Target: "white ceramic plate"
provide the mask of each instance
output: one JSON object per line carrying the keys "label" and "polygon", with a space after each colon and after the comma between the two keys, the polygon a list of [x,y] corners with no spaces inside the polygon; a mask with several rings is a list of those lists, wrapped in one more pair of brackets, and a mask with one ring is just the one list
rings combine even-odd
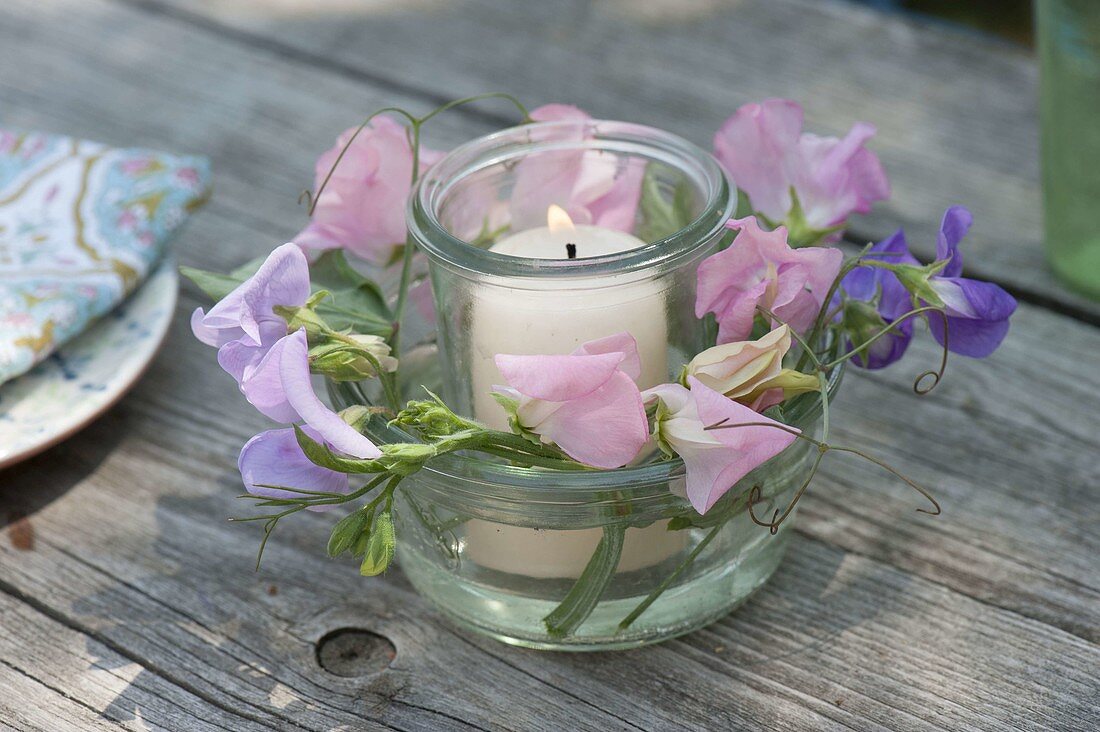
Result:
{"label": "white ceramic plate", "polygon": [[138,380],[155,355],[163,341],[172,318],[177,298],[179,277],[174,259],[166,258],[140,288],[117,308],[27,373],[0,386],[0,469],[37,454],[71,436],[113,406]]}

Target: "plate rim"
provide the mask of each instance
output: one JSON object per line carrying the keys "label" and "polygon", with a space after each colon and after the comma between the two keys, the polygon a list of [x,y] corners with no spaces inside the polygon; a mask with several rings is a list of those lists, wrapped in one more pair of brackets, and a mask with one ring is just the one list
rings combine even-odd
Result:
{"label": "plate rim", "polygon": [[[84,429],[116,405],[143,377],[162,348],[175,317],[175,312],[179,299],[180,274],[174,256],[170,255],[165,257],[139,287],[124,300],[117,305],[116,309],[125,305],[127,300],[136,296],[152,277],[157,276],[162,268],[169,270],[172,282],[169,298],[165,302],[168,316],[163,319],[159,331],[154,336],[154,343],[147,356],[134,373],[105,399],[88,413],[61,428],[59,432],[53,433],[6,456],[0,456],[0,471],[31,458],[65,441]],[[91,329],[87,329],[75,338],[80,338]],[[55,350],[63,350],[69,344],[64,344]],[[96,327],[101,320],[91,326]]]}

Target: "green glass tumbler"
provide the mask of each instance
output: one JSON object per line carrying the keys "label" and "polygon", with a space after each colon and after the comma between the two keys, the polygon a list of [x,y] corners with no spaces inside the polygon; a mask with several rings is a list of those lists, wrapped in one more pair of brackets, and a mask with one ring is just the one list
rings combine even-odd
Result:
{"label": "green glass tumbler", "polygon": [[1035,5],[1041,74],[1040,106],[1045,235],[1047,252],[1055,273],[1071,287],[1091,297],[1100,299],[1100,0],[1037,0]]}

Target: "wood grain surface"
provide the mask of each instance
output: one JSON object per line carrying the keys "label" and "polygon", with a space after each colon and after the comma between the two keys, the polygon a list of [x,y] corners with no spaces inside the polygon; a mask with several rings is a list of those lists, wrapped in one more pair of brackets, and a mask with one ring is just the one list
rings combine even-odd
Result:
{"label": "wood grain surface", "polygon": [[[393,103],[425,112],[442,99],[488,90],[508,90],[534,103],[569,100],[602,115],[658,124],[705,145],[719,122],[744,100],[783,95],[804,100],[812,129],[839,134],[857,118],[879,125],[878,149],[894,182],[894,199],[854,225],[859,237],[880,237],[903,223],[917,249],[927,253],[943,207],[961,200],[978,219],[967,245],[969,270],[1008,286],[1025,300],[1002,349],[985,363],[953,358],[946,381],[927,398],[912,395],[911,377],[939,358],[933,344],[923,341],[900,369],[849,375],[834,415],[837,440],[866,447],[933,487],[946,509],[939,518],[916,514],[916,498],[867,465],[834,457],[802,505],[789,557],[770,583],[743,608],[707,629],[655,647],[622,653],[568,655],[513,649],[455,629],[421,600],[398,572],[363,580],[353,564],[322,557],[329,520],[315,515],[283,523],[268,549],[263,571],[251,572],[259,529],[223,521],[241,510],[235,456],[244,440],[266,426],[188,330],[187,317],[203,298],[186,288],[165,348],[139,386],[111,412],[66,443],[0,475],[0,729],[359,730],[1088,729],[1100,720],[1100,475],[1098,469],[1100,307],[1065,292],[1045,270],[1040,242],[1033,63],[1024,51],[959,31],[868,11],[845,3],[776,0],[609,3],[410,0],[406,2],[191,0],[9,0],[0,6],[0,124],[211,156],[215,171],[215,197],[174,244],[182,264],[225,269],[294,236],[306,217],[294,200],[310,181],[313,158],[343,129],[375,108]],[[502,125],[509,110],[493,104],[439,118],[427,132],[429,144],[442,149]]]}

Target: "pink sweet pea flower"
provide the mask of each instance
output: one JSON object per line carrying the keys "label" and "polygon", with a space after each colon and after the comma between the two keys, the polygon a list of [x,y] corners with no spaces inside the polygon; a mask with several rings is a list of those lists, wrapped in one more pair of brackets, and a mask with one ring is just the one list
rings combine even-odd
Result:
{"label": "pink sweet pea flower", "polygon": [[[511,225],[514,231],[545,225],[548,207],[557,205],[566,210],[575,224],[588,224],[628,232],[633,232],[645,169],[644,161],[637,158],[622,158],[606,152],[578,149],[549,151],[535,154],[521,161],[516,170],[516,180],[510,205]],[[550,131],[539,131],[539,139],[552,139],[556,141],[582,141],[593,136],[590,116],[576,107],[562,104],[548,104],[532,111],[529,116],[537,122],[574,122],[576,126]]]}
{"label": "pink sweet pea flower", "polygon": [[[272,498],[303,498],[301,494],[269,487],[277,486],[335,493],[347,493],[349,489],[349,475],[324,468],[309,461],[299,446],[294,430],[289,427],[263,432],[253,437],[243,446],[237,463],[244,484],[249,493]],[[322,436],[310,427],[305,427],[304,432],[315,441],[322,441]],[[310,510],[325,510],[319,506]]]}
{"label": "pink sweet pea flower", "polygon": [[727,227],[740,230],[733,243],[726,249],[707,258],[699,267],[695,314],[700,318],[710,311],[715,314],[719,325],[718,344],[747,339],[751,334],[757,306],[763,306],[798,333],[803,333],[813,324],[831,285],[839,271],[844,255],[836,248],[808,247],[793,249],[788,245],[786,228],[780,227],[770,232],[762,231],[754,217],[729,221]]}
{"label": "pink sweet pea flower", "polygon": [[[413,156],[406,128],[391,118],[383,116],[375,119],[356,136],[337,166],[320,196],[309,224],[294,239],[299,246],[312,250],[341,248],[379,266],[387,265],[406,239],[405,208],[411,189]],[[318,158],[315,170],[315,193],[319,189],[356,129],[350,128],[338,137],[336,145]],[[421,146],[418,166],[422,174],[444,154]]]}
{"label": "pink sweet pea flower", "polygon": [[662,449],[678,454],[685,463],[687,498],[700,514],[706,513],[724,494],[747,474],[784,450],[796,439],[795,435],[775,427],[765,426],[730,427],[707,430],[707,426],[769,423],[780,424],[740,404],[705,386],[697,379],[689,377],[690,390],[678,384],[665,384],[646,391],[643,398],[659,400],[655,431]]}
{"label": "pink sweet pea flower", "polygon": [[494,387],[498,393],[514,401],[514,417],[519,429],[539,435],[542,442],[557,444],[564,452],[580,462],[599,468],[619,468],[635,458],[648,440],[648,423],[640,392],[634,380],[640,376],[641,366],[635,339],[626,332],[585,343],[570,355],[496,355],[496,364],[510,388]]}
{"label": "pink sweet pea flower", "polygon": [[712,347],[695,356],[684,368],[685,377],[694,377],[707,387],[760,412],[796,394],[818,390],[818,379],[811,375],[784,368],[783,360],[792,344],[792,337],[788,326],[782,325],[754,341],[737,341]]}
{"label": "pink sweet pea flower", "polygon": [[795,191],[804,214],[806,228],[821,231],[843,224],[850,214],[869,212],[872,202],[889,198],[890,186],[877,156],[863,146],[875,133],[875,127],[866,123],[857,123],[843,139],[802,133],[803,111],[798,103],[783,98],[743,105],[724,123],[714,138],[715,155],[730,173],[736,186],[746,194],[754,210],[774,223],[787,221],[793,204],[791,189]]}

